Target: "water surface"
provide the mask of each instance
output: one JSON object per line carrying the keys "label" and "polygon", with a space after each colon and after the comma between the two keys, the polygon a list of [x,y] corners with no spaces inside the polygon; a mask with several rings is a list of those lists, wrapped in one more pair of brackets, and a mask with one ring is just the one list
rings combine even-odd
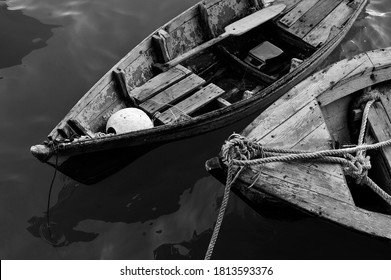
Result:
{"label": "water surface", "polygon": [[[12,0],[0,2],[0,220],[0,258],[5,259],[136,259],[203,258],[222,197],[223,186],[205,172],[204,161],[217,154],[222,143],[234,131],[239,132],[251,119],[245,120],[221,130],[164,146],[149,153],[113,176],[95,185],[85,186],[59,174],[55,179],[50,210],[53,238],[49,238],[46,226],[46,205],[53,169],[30,156],[29,147],[41,141],[86,91],[113,65],[141,40],[159,26],[197,2],[196,0],[142,0]],[[213,257],[223,259],[374,259],[391,257],[391,244],[355,233],[315,218],[268,215],[255,212],[232,194]],[[323,65],[355,54],[375,48],[391,46],[391,2],[386,0],[372,0],[344,41]]]}

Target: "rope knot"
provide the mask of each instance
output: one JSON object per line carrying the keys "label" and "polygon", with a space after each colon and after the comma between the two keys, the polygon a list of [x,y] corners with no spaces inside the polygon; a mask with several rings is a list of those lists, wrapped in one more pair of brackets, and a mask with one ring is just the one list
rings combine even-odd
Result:
{"label": "rope knot", "polygon": [[380,99],[381,93],[376,89],[372,89],[367,91],[358,98],[355,102],[356,106],[354,107],[360,107],[358,106],[364,105],[370,101],[376,101]]}
{"label": "rope knot", "polygon": [[351,154],[347,156],[349,160],[347,165],[344,169],[347,174],[348,175],[356,179],[356,183],[358,184],[362,184],[363,183],[363,179],[367,177],[368,173],[368,170],[371,169],[370,157],[368,156],[365,157],[363,154],[359,153],[354,158]]}
{"label": "rope knot", "polygon": [[223,158],[226,162],[231,163],[233,159],[247,160],[252,159],[260,156],[262,159],[264,156],[262,145],[258,144],[255,140],[249,140],[239,134],[233,133],[228,139],[222,147],[221,152]]}

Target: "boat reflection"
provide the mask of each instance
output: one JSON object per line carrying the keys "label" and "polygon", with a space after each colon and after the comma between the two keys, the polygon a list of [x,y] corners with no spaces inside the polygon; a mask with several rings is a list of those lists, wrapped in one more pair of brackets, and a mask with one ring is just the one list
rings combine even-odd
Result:
{"label": "boat reflection", "polygon": [[[212,177],[192,178],[184,180],[172,177],[164,178],[160,175],[145,177],[146,173],[140,172],[130,167],[113,179],[109,179],[100,184],[88,186],[67,179],[58,195],[56,203],[50,209],[50,227],[48,228],[46,215],[32,217],[28,220],[29,225],[27,229],[34,237],[41,238],[54,247],[64,247],[76,242],[96,242],[95,246],[102,249],[102,258],[115,258],[112,254],[107,254],[107,248],[120,248],[123,243],[132,243],[127,247],[139,248],[140,252],[132,252],[132,257],[139,258],[166,258],[169,251],[173,252],[172,257],[176,258],[181,255],[185,258],[195,257],[201,258],[208,245],[222,197],[224,187]],[[107,229],[102,229],[102,223],[109,223],[112,239],[104,240],[96,237],[107,234]],[[189,180],[195,181],[194,187],[187,188]],[[128,228],[129,235],[124,234],[124,227]],[[132,180],[131,184],[118,183]],[[121,254],[120,249],[114,254]],[[120,232],[115,232],[120,227]]]}

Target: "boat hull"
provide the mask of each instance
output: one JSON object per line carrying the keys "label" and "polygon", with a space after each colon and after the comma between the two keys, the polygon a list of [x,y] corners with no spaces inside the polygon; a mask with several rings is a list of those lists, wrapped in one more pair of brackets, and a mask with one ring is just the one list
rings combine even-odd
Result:
{"label": "boat hull", "polygon": [[[365,91],[373,89],[379,91],[388,101],[391,84],[391,47],[364,53],[336,63],[306,79],[293,88],[256,118],[241,134],[248,139],[254,139],[264,147],[268,147],[314,151],[333,149],[331,140],[341,143],[353,143],[349,134],[348,113],[353,103]],[[254,208],[262,207],[270,197],[313,216],[319,217],[348,228],[378,238],[391,240],[391,225],[390,206],[379,197],[375,196],[374,205],[370,205],[368,197],[375,194],[366,186],[368,192],[363,191],[364,186],[356,185],[354,180],[348,179],[341,164],[308,161],[280,162],[267,163],[261,166],[253,166],[243,169],[232,188]],[[224,159],[215,157],[206,163],[207,171],[221,181],[226,180],[227,168],[221,163]],[[384,192],[391,193],[388,182],[382,188]],[[378,174],[379,170],[373,170],[369,175]],[[372,166],[379,166],[378,162],[372,162]],[[362,191],[365,197],[359,197]],[[376,175],[372,179],[377,182]],[[371,155],[371,161],[376,158]]]}

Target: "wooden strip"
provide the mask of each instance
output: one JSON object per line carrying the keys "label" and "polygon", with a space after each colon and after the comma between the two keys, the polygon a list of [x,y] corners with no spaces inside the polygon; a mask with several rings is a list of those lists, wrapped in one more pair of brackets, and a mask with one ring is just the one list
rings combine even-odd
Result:
{"label": "wooden strip", "polygon": [[[368,122],[373,133],[377,141],[385,141],[391,139],[391,124],[389,119],[383,106],[380,102],[375,102],[369,112],[368,117]],[[380,150],[385,159],[388,170],[391,170],[391,147],[385,147]]]}
{"label": "wooden strip", "polygon": [[150,99],[147,100],[139,106],[151,114],[153,114],[160,110],[164,109],[164,108],[173,103],[180,98],[185,96],[191,92],[205,83],[203,79],[196,75],[193,74],[173,85]]}
{"label": "wooden strip", "polygon": [[207,9],[202,1],[198,6],[199,10],[200,24],[202,26],[202,30],[204,31],[206,39],[209,40],[217,36],[214,34],[209,22],[209,15]]}
{"label": "wooden strip", "polygon": [[301,38],[303,38],[316,26],[333,10],[339,5],[342,0],[328,0],[326,1],[320,1],[315,4],[307,13],[302,16],[299,21],[292,25],[288,30],[292,33]]}
{"label": "wooden strip", "polygon": [[232,105],[230,102],[225,99],[221,97],[218,97],[216,100],[218,104],[219,109],[220,108],[224,108],[229,106]]}
{"label": "wooden strip", "polygon": [[320,0],[304,0],[297,4],[295,8],[294,8],[281,19],[280,20],[281,23],[288,27],[290,27],[303,15],[319,1]]}
{"label": "wooden strip", "polygon": [[176,83],[190,74],[191,74],[191,71],[180,65],[176,65],[178,66],[172,68],[168,71],[162,73],[158,75],[151,79],[141,86],[133,89],[129,94],[140,102],[143,102],[148,99],[152,97],[158,93]]}
{"label": "wooden strip", "polygon": [[152,38],[155,50],[160,62],[166,62],[172,59],[172,48],[170,40],[170,36],[167,32],[163,30],[159,30],[157,33],[152,36]]}
{"label": "wooden strip", "polygon": [[347,21],[350,16],[354,11],[351,7],[347,6],[345,2],[342,2],[324,19],[310,32],[302,39],[315,47],[316,47],[327,42],[328,38],[333,37],[331,36],[332,27],[339,31],[343,24]]}
{"label": "wooden strip", "polygon": [[286,6],[286,10],[287,12],[291,10],[297,6],[302,0],[270,0],[261,0],[264,2],[272,2],[272,4],[285,4]]}
{"label": "wooden strip", "polygon": [[177,104],[171,108],[163,112],[157,118],[164,123],[169,123],[173,122],[178,118],[176,117],[185,114],[189,115],[197,110],[203,107],[209,103],[223,94],[224,90],[213,84],[209,84],[189,97],[182,101]]}
{"label": "wooden strip", "polygon": [[126,81],[126,77],[125,72],[121,69],[116,68],[116,69],[113,70],[114,81],[115,79],[117,86],[117,88],[120,92],[122,96],[130,105],[131,106],[135,106],[137,105],[135,100],[131,95],[130,97],[129,92]]}

